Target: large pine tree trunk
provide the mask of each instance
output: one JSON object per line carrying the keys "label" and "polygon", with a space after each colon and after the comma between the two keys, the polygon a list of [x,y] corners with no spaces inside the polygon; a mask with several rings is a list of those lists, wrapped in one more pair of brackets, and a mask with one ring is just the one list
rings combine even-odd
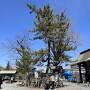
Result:
{"label": "large pine tree trunk", "polygon": [[50,40],[48,40],[48,57],[47,68],[46,73],[48,73],[50,66]]}

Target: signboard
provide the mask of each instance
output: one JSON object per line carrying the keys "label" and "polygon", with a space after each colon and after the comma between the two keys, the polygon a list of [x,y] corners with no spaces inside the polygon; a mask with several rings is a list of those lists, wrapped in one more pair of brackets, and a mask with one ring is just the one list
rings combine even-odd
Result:
{"label": "signboard", "polygon": [[38,72],[35,72],[35,78],[38,78]]}

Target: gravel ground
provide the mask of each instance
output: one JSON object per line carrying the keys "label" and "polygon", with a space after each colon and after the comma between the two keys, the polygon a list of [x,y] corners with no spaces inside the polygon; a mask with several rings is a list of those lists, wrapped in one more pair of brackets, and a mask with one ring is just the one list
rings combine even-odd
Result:
{"label": "gravel ground", "polygon": [[[82,84],[75,84],[67,82],[64,82],[64,84],[65,86],[61,88],[57,89],[54,90],[90,90],[90,87],[88,87]],[[45,90],[43,89],[33,88],[27,87],[23,87],[17,86],[17,83],[9,84],[7,84],[3,83],[2,85],[2,89],[0,90]]]}

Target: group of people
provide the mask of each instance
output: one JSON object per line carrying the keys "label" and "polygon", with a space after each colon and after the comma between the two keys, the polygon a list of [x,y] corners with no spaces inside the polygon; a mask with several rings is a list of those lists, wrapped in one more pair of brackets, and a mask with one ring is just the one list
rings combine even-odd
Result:
{"label": "group of people", "polygon": [[45,85],[45,90],[50,90],[48,89],[54,90],[54,89],[59,87],[63,87],[63,82],[59,75],[57,74],[53,74],[49,76],[47,74],[47,77]]}
{"label": "group of people", "polygon": [[51,88],[53,90],[55,87],[55,79],[54,75],[50,75],[52,76],[47,77],[45,84],[45,90],[49,90]]}

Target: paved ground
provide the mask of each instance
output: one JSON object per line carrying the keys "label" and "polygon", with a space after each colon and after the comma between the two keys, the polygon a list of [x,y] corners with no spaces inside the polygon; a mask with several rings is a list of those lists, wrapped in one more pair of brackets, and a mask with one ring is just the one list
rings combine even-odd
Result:
{"label": "paved ground", "polygon": [[[43,90],[45,89],[32,88],[28,87],[27,89],[27,87],[23,87],[17,86],[17,84],[16,83],[12,84],[7,84],[3,83],[2,88],[1,90]],[[63,83],[66,85],[62,88],[56,89],[54,90],[90,90],[90,87],[89,87],[82,85],[69,83]]]}

